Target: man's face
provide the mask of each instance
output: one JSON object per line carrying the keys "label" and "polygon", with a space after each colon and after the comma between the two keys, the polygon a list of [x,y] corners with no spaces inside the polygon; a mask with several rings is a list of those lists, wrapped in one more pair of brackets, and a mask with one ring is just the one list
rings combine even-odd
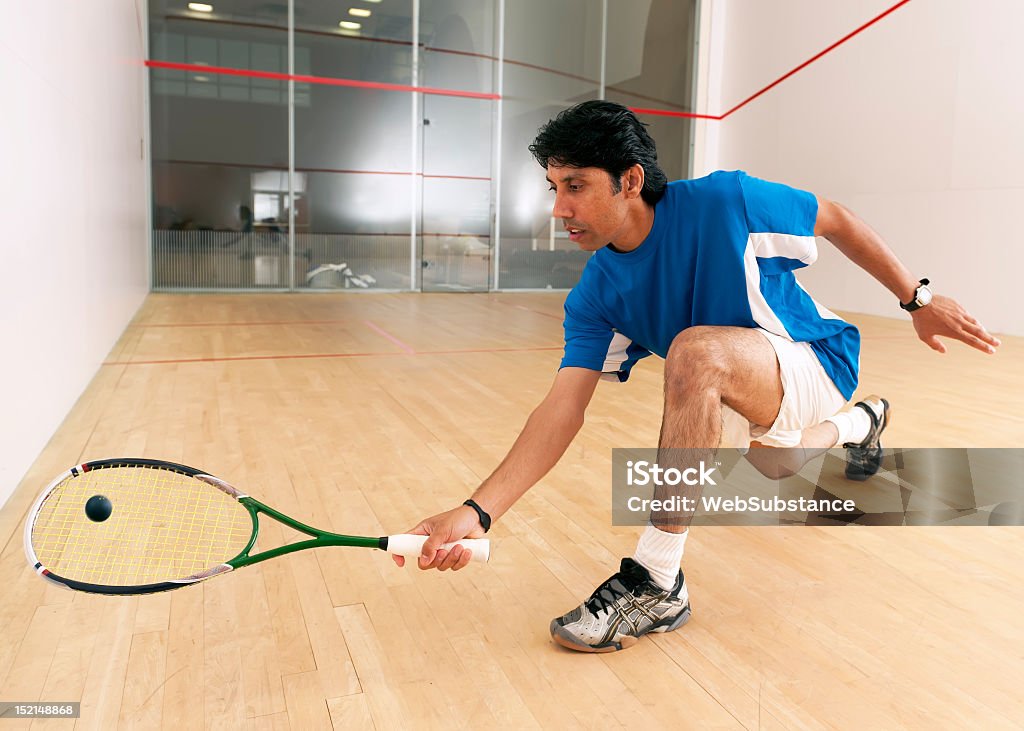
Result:
{"label": "man's face", "polygon": [[612,192],[612,180],[605,170],[593,167],[579,168],[548,164],[546,177],[555,196],[552,212],[553,217],[561,219],[570,239],[585,251],[595,251],[615,242],[625,223],[628,205],[622,192],[616,194]]}

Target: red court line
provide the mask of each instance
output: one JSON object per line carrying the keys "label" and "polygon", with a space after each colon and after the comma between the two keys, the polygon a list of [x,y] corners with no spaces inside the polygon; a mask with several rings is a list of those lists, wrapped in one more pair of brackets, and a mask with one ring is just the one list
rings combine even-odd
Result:
{"label": "red court line", "polygon": [[392,356],[425,356],[459,354],[504,353],[552,351],[564,349],[562,345],[556,346],[542,346],[519,348],[497,348],[463,349],[432,351],[415,351],[411,353],[385,352],[331,353],[249,356],[234,356],[195,358],[127,361],[105,361],[100,366],[125,366],[202,363],[272,360],[317,359],[329,359]]}
{"label": "red court line", "polygon": [[[355,36],[334,32],[310,30],[296,27],[295,33],[300,34],[320,36],[336,39],[363,41],[405,46],[412,46],[412,42],[363,35]],[[185,16],[166,15],[164,19],[202,22],[256,28],[287,32],[287,27],[278,26],[267,24]],[[599,80],[525,62],[505,58],[504,63],[532,69],[597,85]],[[435,47],[419,44],[423,51],[471,57],[497,62],[497,57],[482,53]],[[607,86],[607,90],[638,98],[678,107],[682,105],[665,100],[612,86]]]}
{"label": "red court line", "polygon": [[562,315],[557,315],[527,307],[523,305],[501,302],[499,303],[514,307],[521,310],[527,311],[547,317],[560,320],[564,319]]}
{"label": "red court line", "polygon": [[[242,163],[198,160],[168,159],[156,159],[152,162],[159,164],[193,165],[265,170],[274,170],[284,172],[288,170],[287,166],[267,164]],[[296,172],[330,173],[339,174],[364,174],[408,176],[412,173],[405,171],[379,171],[346,169],[312,168],[300,167],[296,166]]]}
{"label": "red court line", "polygon": [[396,356],[405,354],[394,352],[359,352],[353,353],[300,354],[282,355],[236,356],[149,360],[117,361],[104,361],[101,366],[120,366],[175,364],[269,360],[310,359],[322,358],[327,359],[363,357]]}
{"label": "red court line", "polygon": [[495,303],[507,306],[541,315],[547,317],[562,320],[564,315],[556,315],[519,304],[511,302],[506,302],[499,298],[493,300]]}
{"label": "red court line", "polygon": [[[147,60],[146,67],[271,79],[369,89],[389,90],[493,100],[501,99],[500,95],[465,91],[351,80],[347,79],[289,74]],[[716,115],[648,108],[630,107],[635,113],[640,114],[721,121],[792,76],[837,48],[911,1],[902,0],[852,31],[820,52],[737,104],[723,114]],[[594,81],[584,77],[556,71],[524,62],[506,61],[520,66],[541,70],[588,82]],[[496,60],[492,57],[460,51],[455,53],[463,55],[478,55]],[[341,34],[325,34],[340,38],[352,38]],[[386,41],[408,45],[412,42]],[[430,49],[448,52],[454,52],[446,49]],[[365,38],[365,40],[386,40]]]}
{"label": "red court line", "polygon": [[820,52],[737,104],[723,114],[717,115],[699,114],[666,110],[632,107],[634,113],[682,118],[708,119],[715,121],[720,121],[737,111],[795,74],[813,63],[906,4],[911,0],[902,0],[860,26]]}
{"label": "red court line", "polygon": [[720,116],[724,119],[736,111],[819,59],[903,6],[910,2],[910,0],[902,0],[829,46],[814,56],[750,96]]}
{"label": "red court line", "polygon": [[[379,232],[315,231],[297,231],[297,235],[320,235],[366,237],[400,237],[408,239],[410,232]],[[417,232],[416,237],[433,237],[456,238],[462,237],[484,239],[490,239],[490,233],[466,233],[444,232]],[[233,230],[198,230],[184,233],[241,233]],[[154,229],[161,231],[182,232],[174,229]],[[255,224],[257,229],[262,225],[267,224]],[[258,230],[250,233],[261,233]],[[286,230],[279,232],[284,235]]]}
{"label": "red court line", "polygon": [[[339,324],[352,323],[352,319],[327,319],[323,320],[286,320],[264,321],[231,321],[186,323],[188,322],[168,323],[132,323],[127,327],[137,329],[164,328],[221,327],[219,328],[263,326],[304,325]],[[535,313],[543,316],[561,320],[563,316],[553,314],[516,304],[495,300],[500,304]],[[384,331],[368,321],[363,322],[371,327],[384,334]],[[416,352],[411,347],[402,345],[412,352]]]}
{"label": "red court line", "polygon": [[400,348],[408,354],[415,355],[416,351],[410,346],[368,320],[364,320],[364,324],[374,331]]}
{"label": "red court line", "polygon": [[470,180],[490,181],[491,177],[469,176],[445,175],[434,175],[432,174],[416,173],[426,179],[447,179]]}
{"label": "red court line", "polygon": [[219,322],[175,323],[138,323],[129,325],[130,328],[138,328],[142,329],[153,328],[180,328],[203,327],[236,327],[259,326],[338,324],[351,322],[351,320],[293,320],[291,321],[253,321]]}
{"label": "red court line", "polygon": [[518,348],[492,348],[470,349],[440,350],[442,351],[419,351],[416,355],[436,355],[459,354],[500,353],[534,352],[551,351],[560,351],[564,349],[564,345],[558,345],[556,346],[542,346]]}
{"label": "red court line", "polygon": [[[249,169],[287,171],[288,167],[277,165],[263,165],[248,163],[236,163],[172,159],[155,159],[153,163],[160,164],[195,165],[242,168]],[[333,174],[360,174],[408,176],[414,174],[407,171],[387,171],[296,167],[296,172],[326,173]],[[454,175],[428,174],[418,172],[414,175],[429,179],[448,179],[490,181],[491,177]]]}
{"label": "red court line", "polygon": [[415,92],[427,94],[489,100],[496,100],[500,98],[497,94],[386,83],[361,81],[349,79],[292,74],[225,67],[146,60],[145,66],[152,68],[245,77],[297,82],[355,88],[405,92]]}
{"label": "red court line", "polygon": [[676,111],[651,108],[631,107],[629,108],[637,114],[660,116],[665,116],[679,118],[706,119],[716,121],[721,121],[725,115],[715,115]]}
{"label": "red court line", "polygon": [[[426,94],[473,98],[487,100],[503,99],[502,95],[467,91],[363,81],[333,77],[324,77],[271,72],[196,64],[189,64],[147,60],[144,65],[151,68],[186,71],[205,74],[224,75],[285,81],[293,80],[300,83],[306,83],[389,91],[419,92]],[[695,118],[720,119],[720,117],[689,112],[629,107],[636,112],[656,115]],[[662,100],[621,89],[617,87],[607,87],[607,89],[626,95],[656,101]],[[553,73],[570,78],[595,83],[599,82],[572,74],[548,70]],[[507,61],[511,64],[543,70],[547,70],[542,67],[523,62]],[[679,106],[669,102],[664,103]]]}

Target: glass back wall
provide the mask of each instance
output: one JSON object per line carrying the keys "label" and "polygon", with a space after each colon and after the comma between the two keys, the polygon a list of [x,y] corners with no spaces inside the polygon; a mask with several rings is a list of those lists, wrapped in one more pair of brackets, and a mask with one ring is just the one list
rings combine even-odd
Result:
{"label": "glass back wall", "polygon": [[[416,286],[410,265],[414,186],[410,92],[389,90],[388,85],[411,85],[413,56],[413,0],[386,0],[380,3],[307,3],[303,7],[320,9],[296,16],[295,47],[307,52],[312,76],[322,80],[344,79],[369,86],[344,87],[323,83],[307,84],[309,104],[295,106],[295,172],[306,176],[309,188],[296,205],[296,287],[318,289],[409,289]],[[370,8],[370,17],[346,16],[348,7]],[[340,28],[339,21],[360,27]]]}
{"label": "glass back wall", "polygon": [[288,69],[287,27],[281,16],[253,2],[250,7],[224,8],[214,17],[188,11],[186,3],[150,0],[151,59],[188,66],[190,70],[151,69],[151,93],[153,221],[153,283],[155,288],[287,288],[288,222],[288,83],[274,79],[224,75],[202,70],[228,67],[245,71],[286,73]]}
{"label": "glass back wall", "polygon": [[[149,0],[150,28],[154,290],[314,289],[468,291],[573,287],[588,256],[572,246],[550,214],[551,199],[542,172],[526,150],[538,127],[563,108],[586,99],[607,98],[632,106],[689,111],[696,0],[353,0],[344,4],[318,0],[212,0],[205,11],[180,0]],[[690,155],[690,120],[646,115],[669,178],[683,177]]]}
{"label": "glass back wall", "polygon": [[494,101],[485,97],[495,93],[495,4],[473,0],[420,0],[420,37],[422,45],[419,82],[423,87],[479,94],[484,98],[427,94],[422,96],[422,184],[420,242],[423,291],[485,291],[491,288],[492,220],[491,199]]}

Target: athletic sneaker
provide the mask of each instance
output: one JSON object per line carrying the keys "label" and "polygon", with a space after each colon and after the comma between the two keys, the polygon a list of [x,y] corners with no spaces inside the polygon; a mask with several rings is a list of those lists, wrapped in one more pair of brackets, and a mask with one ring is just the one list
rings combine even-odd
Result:
{"label": "athletic sneaker", "polygon": [[880,467],[882,458],[881,435],[891,419],[891,409],[887,400],[876,395],[872,395],[854,405],[863,409],[868,415],[872,425],[866,437],[859,443],[846,443],[847,461],[845,472],[847,478],[856,481],[863,481],[876,474]]}
{"label": "athletic sneaker", "polygon": [[631,558],[622,558],[619,571],[601,584],[583,604],[564,615],[551,621],[550,630],[553,639],[564,647],[585,652],[611,652],[627,648],[635,644],[640,636],[650,632],[667,632],[677,629],[689,620],[691,613],[684,576],[681,570],[672,589],[667,590],[652,582],[648,570]]}

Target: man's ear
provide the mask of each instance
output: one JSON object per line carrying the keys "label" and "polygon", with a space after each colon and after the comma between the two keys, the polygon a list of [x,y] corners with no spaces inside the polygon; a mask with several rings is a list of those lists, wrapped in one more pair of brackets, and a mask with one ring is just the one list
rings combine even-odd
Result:
{"label": "man's ear", "polygon": [[645,175],[643,167],[638,163],[632,166],[624,173],[623,180],[623,190],[627,199],[630,199],[639,197],[644,185]]}

